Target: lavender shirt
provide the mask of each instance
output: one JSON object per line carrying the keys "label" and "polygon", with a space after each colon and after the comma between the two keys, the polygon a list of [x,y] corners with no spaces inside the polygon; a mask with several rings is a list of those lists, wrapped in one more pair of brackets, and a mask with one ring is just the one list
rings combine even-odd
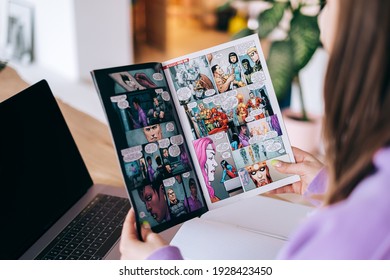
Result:
{"label": "lavender shirt", "polygon": [[[374,157],[373,162],[377,170],[374,174],[361,181],[347,199],[330,206],[319,208],[292,236],[279,255],[279,259],[390,259],[390,197],[389,193],[390,181],[390,148],[384,148],[377,152]],[[154,252],[148,259],[182,259],[180,252],[176,247],[166,246]],[[326,180],[325,172],[321,171],[308,188],[308,192],[315,193],[323,193]]]}

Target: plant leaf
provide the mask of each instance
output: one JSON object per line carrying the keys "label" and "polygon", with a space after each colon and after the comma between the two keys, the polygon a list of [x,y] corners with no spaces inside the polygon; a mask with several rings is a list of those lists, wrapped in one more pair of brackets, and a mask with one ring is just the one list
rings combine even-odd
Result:
{"label": "plant leaf", "polygon": [[260,38],[264,38],[265,37],[279,25],[279,23],[283,17],[284,13],[286,7],[288,7],[288,3],[286,2],[275,2],[271,8],[267,10],[266,10],[259,14],[258,19],[259,26],[258,33]]}
{"label": "plant leaf", "polygon": [[297,74],[309,61],[320,44],[320,33],[316,16],[308,16],[304,15],[298,11],[295,11],[292,19],[290,25],[289,39],[291,40],[293,53],[294,63],[294,70]]}
{"label": "plant leaf", "polygon": [[291,85],[294,75],[293,63],[294,63],[293,57],[292,44],[288,39],[284,41],[277,41],[273,42],[270,48],[269,56],[267,62],[274,89],[279,102],[285,98],[289,89],[290,89]]}

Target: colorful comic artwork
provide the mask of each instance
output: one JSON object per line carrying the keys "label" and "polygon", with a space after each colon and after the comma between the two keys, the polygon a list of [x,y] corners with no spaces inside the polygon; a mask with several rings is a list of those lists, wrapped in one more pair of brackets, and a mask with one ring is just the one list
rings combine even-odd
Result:
{"label": "colorful comic artwork", "polygon": [[147,221],[156,232],[163,230],[206,211],[207,207],[197,178],[193,169],[192,162],[174,106],[161,64],[153,63],[144,65],[105,69],[98,80],[104,84],[100,89],[102,98],[111,128],[125,182],[140,223]]}
{"label": "colorful comic artwork", "polygon": [[107,116],[125,183],[139,224],[147,221],[156,233],[200,215],[215,207],[223,206],[228,198],[239,198],[240,194],[259,194],[296,181],[298,176],[280,174],[270,163],[272,159],[276,159],[289,162],[293,161],[291,146],[286,135],[280,111],[258,39],[255,35],[162,63],[148,63],[96,70],[92,72],[93,78]]}
{"label": "colorful comic artwork", "polygon": [[[186,116],[191,130],[194,148],[211,202],[217,202],[246,191],[262,187],[284,177],[278,174],[272,178],[269,161],[274,158],[286,155],[286,150],[284,146],[283,135],[278,116],[275,112],[268,93],[265,75],[255,41],[216,50],[201,56],[184,59],[167,65],[165,69],[170,73],[176,92],[176,97]],[[206,81],[202,87],[196,87],[200,80]]]}

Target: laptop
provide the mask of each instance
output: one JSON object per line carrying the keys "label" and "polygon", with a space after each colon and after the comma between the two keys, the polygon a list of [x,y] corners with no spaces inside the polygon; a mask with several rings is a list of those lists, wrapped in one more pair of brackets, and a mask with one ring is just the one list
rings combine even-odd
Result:
{"label": "laptop", "polygon": [[46,80],[42,80],[12,97],[0,103],[0,187],[1,191],[0,214],[1,227],[0,234],[0,259],[120,259],[118,246],[123,220],[129,209],[130,205],[125,189],[94,184]]}

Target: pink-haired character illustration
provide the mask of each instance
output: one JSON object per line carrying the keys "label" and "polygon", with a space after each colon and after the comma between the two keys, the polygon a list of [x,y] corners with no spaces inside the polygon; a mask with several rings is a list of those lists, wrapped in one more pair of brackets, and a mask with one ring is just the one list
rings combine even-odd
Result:
{"label": "pink-haired character illustration", "polygon": [[215,172],[218,165],[215,159],[215,152],[216,150],[215,145],[212,139],[208,137],[206,137],[193,141],[196,154],[201,168],[202,174],[208,190],[211,201],[213,203],[220,200],[215,194],[214,188],[211,186],[210,182],[213,182],[215,179]]}

